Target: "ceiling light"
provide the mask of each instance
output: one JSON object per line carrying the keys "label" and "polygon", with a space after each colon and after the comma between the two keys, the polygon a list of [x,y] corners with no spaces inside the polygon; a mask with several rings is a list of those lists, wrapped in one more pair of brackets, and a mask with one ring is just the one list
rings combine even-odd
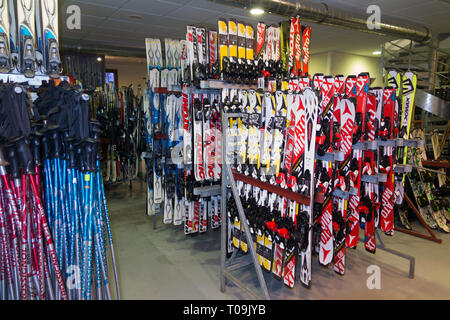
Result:
{"label": "ceiling light", "polygon": [[259,15],[264,14],[264,10],[260,8],[252,8],[250,11],[251,14],[254,15]]}
{"label": "ceiling light", "polygon": [[131,20],[142,20],[142,16],[136,14],[132,14],[127,17]]}
{"label": "ceiling light", "polygon": [[98,57],[97,60],[99,62],[103,61],[102,60],[102,57]]}
{"label": "ceiling light", "polygon": [[375,51],[371,53],[374,55],[381,55],[381,51]]}

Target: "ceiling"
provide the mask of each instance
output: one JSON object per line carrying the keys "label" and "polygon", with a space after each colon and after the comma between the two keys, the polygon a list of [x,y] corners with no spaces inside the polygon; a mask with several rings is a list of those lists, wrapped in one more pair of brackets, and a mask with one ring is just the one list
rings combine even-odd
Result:
{"label": "ceiling", "polygon": [[[186,25],[191,24],[217,29],[217,18],[234,18],[256,25],[259,21],[263,21],[267,24],[278,23],[283,19],[278,16],[267,14],[256,17],[251,15],[245,10],[219,4],[206,0],[83,0],[77,1],[69,0],[59,0],[63,19],[68,5],[75,4],[81,8],[81,30],[68,30],[65,23],[61,23],[61,41],[63,45],[68,46],[99,48],[121,47],[134,49],[135,53],[144,48],[144,38],[149,37],[185,39]],[[427,26],[434,33],[450,33],[450,0],[321,0],[331,7],[347,8],[364,15],[369,4],[376,4],[380,6],[382,18],[388,16]],[[373,51],[379,50],[381,44],[392,38],[321,25],[310,24],[312,27],[311,54],[328,51],[351,52],[357,54],[371,56]],[[318,0],[310,0],[314,2],[322,2]],[[132,18],[139,15],[140,19]],[[142,51],[142,57],[146,54]]]}

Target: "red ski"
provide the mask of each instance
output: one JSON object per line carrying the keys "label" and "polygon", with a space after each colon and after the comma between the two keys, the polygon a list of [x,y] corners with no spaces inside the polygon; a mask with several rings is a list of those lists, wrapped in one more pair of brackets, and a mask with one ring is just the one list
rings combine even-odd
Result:
{"label": "red ski", "polygon": [[394,112],[396,101],[395,89],[390,87],[384,88],[383,97],[384,106],[382,118],[380,123],[379,136],[381,139],[387,142],[380,149],[380,172],[386,174],[387,174],[387,180],[384,184],[384,189],[382,193],[381,205],[380,226],[383,231],[388,235],[393,235],[394,229],[394,185],[393,162],[393,153],[394,145],[388,141],[393,139]]}
{"label": "red ski", "polygon": [[[364,182],[363,186],[364,192],[361,192],[362,196],[361,199],[360,212],[365,214],[365,246],[366,250],[374,254],[376,249],[375,228],[375,219],[374,215],[375,211],[375,186],[378,182],[378,178],[373,182]],[[367,119],[366,126],[366,140],[368,143],[368,149],[364,153],[364,164],[362,172],[364,178],[372,176],[373,178],[375,173],[376,154],[374,151],[374,146],[376,130],[376,119],[377,103],[376,96],[372,94],[368,94],[366,115]]]}
{"label": "red ski", "polygon": [[361,172],[363,156],[362,143],[364,141],[365,121],[367,98],[370,80],[368,73],[361,73],[356,80],[356,86],[350,93],[350,97],[356,97],[357,101],[355,120],[355,125],[353,137],[353,156],[350,173],[351,185],[354,189],[354,191],[350,197],[349,202],[349,209],[350,213],[349,220],[350,230],[346,239],[346,245],[350,248],[355,248],[358,242],[359,236],[359,205],[361,192],[360,188],[361,184]]}
{"label": "red ski", "polygon": [[302,61],[303,65],[301,74],[303,75],[307,75],[309,71],[309,48],[310,44],[311,28],[309,27],[305,27],[303,31],[302,38]]}
{"label": "red ski", "polygon": [[[338,164],[338,169],[336,173],[337,177],[334,182],[333,215],[334,254],[334,270],[340,274],[344,274],[345,268],[345,244],[347,224],[347,208],[348,204],[347,195],[349,190],[350,182],[349,176],[350,176],[352,156],[352,144],[356,109],[355,111],[356,98],[343,98],[339,103],[336,108],[340,111],[340,115],[335,113],[336,120],[340,116],[340,128],[338,129],[340,138],[339,145],[339,149],[344,155],[344,160]],[[340,196],[336,191],[342,191]]]}

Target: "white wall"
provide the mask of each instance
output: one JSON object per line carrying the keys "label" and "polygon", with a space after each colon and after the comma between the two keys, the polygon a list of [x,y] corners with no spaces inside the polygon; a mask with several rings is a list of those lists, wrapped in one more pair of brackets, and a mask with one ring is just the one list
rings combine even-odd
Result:
{"label": "white wall", "polygon": [[325,75],[336,75],[341,74],[345,76],[352,75],[357,75],[362,72],[369,72],[371,78],[376,78],[376,79],[372,86],[383,86],[383,82],[380,73],[380,57],[371,57],[339,52],[326,52],[324,53],[312,54],[310,58],[310,74],[313,75],[316,73],[322,73]]}
{"label": "white wall", "polygon": [[330,70],[331,64],[329,60],[331,56],[331,52],[326,52],[322,53],[313,54],[310,56],[309,67],[309,74],[312,76],[317,73],[322,73],[325,75],[330,75]]}
{"label": "white wall", "polygon": [[135,88],[140,84],[142,88],[146,88],[147,69],[146,60],[143,58],[132,58],[126,57],[106,56],[105,61],[106,69],[116,69],[118,72],[118,77],[119,87],[128,86],[132,83]]}

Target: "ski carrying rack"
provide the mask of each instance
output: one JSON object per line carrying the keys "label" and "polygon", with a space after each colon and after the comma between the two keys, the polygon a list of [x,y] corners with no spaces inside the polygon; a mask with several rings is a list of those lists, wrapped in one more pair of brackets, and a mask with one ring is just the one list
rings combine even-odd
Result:
{"label": "ski carrying rack", "polygon": [[[41,86],[43,82],[47,82],[54,79],[49,76],[45,75],[35,75],[35,76],[31,78],[27,78],[25,75],[21,74],[12,74],[0,73],[0,81],[4,83],[28,83],[29,86],[35,87],[39,87]],[[61,76],[58,78],[62,81],[66,81],[70,83],[71,82],[68,76]]]}
{"label": "ski carrying rack", "polygon": [[[232,256],[226,262],[227,252],[227,219],[222,219],[221,234],[221,267],[220,271],[221,285],[221,291],[225,292],[226,287],[225,283],[227,279],[256,298],[261,298],[256,294],[230,272],[247,266],[253,264],[255,268],[260,286],[263,292],[264,299],[270,300],[270,295],[263,274],[262,269],[259,264],[254,242],[250,233],[248,222],[246,218],[238,190],[237,191],[236,181],[241,181],[284,197],[290,200],[303,204],[312,206],[316,203],[322,203],[324,200],[324,193],[314,194],[314,189],[309,196],[300,194],[260,180],[241,174],[236,171],[231,169],[230,165],[226,162],[227,146],[226,134],[222,134],[222,182],[221,186],[222,202],[222,212],[226,212],[227,204],[227,187],[231,185],[232,195],[237,205],[237,209],[247,241],[247,246],[250,252],[251,261],[246,261],[247,256],[236,258],[238,250],[234,250]],[[226,132],[225,128],[227,128],[229,118],[243,117],[243,113],[226,113],[222,112],[222,122],[223,132]]]}
{"label": "ski carrying rack", "polygon": [[[395,230],[421,238],[432,241],[438,243],[442,243],[442,239],[438,238],[433,231],[428,225],[419,212],[413,201],[409,197],[405,192],[404,198],[409,206],[412,210],[418,219],[425,228],[429,234],[429,235],[424,234],[411,230],[399,227],[395,227]],[[450,164],[446,162],[427,160],[422,162],[423,167],[418,167],[410,165],[407,165],[409,171],[404,172],[411,172],[412,168],[417,168],[441,174],[443,173],[426,167],[443,168],[450,169]],[[412,147],[419,147],[424,144],[422,140],[410,140],[412,141],[416,141],[416,145],[412,145]]]}
{"label": "ski carrying rack", "polygon": [[[429,235],[424,234],[411,230],[396,226],[394,230],[438,243],[442,243],[442,239],[438,238],[435,234],[433,230],[427,224],[409,196],[405,193],[403,196],[405,201],[412,210],[420,222],[425,228],[429,234]],[[388,141],[377,140],[378,145],[392,145],[396,147],[402,147],[404,146],[412,148],[422,147],[424,145],[424,141],[419,139],[408,139],[396,138],[398,139],[386,140]],[[406,174],[411,172],[413,168],[419,168],[410,164],[396,164],[393,169],[394,173],[402,174]],[[434,166],[432,161],[424,161],[423,164],[425,166]],[[420,167],[420,169],[434,171],[424,167]],[[450,166],[446,167],[450,169]]]}
{"label": "ski carrying rack", "polygon": [[[222,208],[222,212],[226,212],[227,206],[227,189],[231,186],[232,196],[236,204],[237,210],[241,223],[241,230],[243,230],[250,256],[250,261],[247,254],[237,257],[239,250],[235,250],[227,260],[227,225],[229,222],[227,218],[222,219],[221,234],[220,288],[222,293],[226,291],[226,280],[230,281],[257,299],[263,298],[267,300],[271,298],[263,272],[262,268],[258,260],[255,243],[250,232],[249,226],[237,187],[236,181],[240,181],[286,198],[301,204],[312,205],[324,203],[324,193],[316,193],[313,187],[310,195],[306,195],[300,194],[240,173],[230,167],[226,161],[227,147],[227,140],[226,134],[222,134],[222,169],[221,194],[223,200],[221,204]],[[233,276],[232,272],[248,266],[253,264],[257,275],[259,285],[263,295],[261,296],[256,293],[234,275]],[[392,249],[386,247],[379,233],[378,228],[374,231],[379,242],[378,249],[385,251],[409,261],[409,268],[408,277],[413,279],[415,272],[415,258]],[[341,151],[327,152],[323,156],[316,155],[316,160],[337,161],[342,161],[343,155]],[[243,113],[230,113],[222,112],[222,122],[223,132],[227,132],[229,118],[235,118],[242,117]],[[385,174],[367,175],[367,174],[362,177],[362,181],[374,183],[386,181],[387,177]],[[364,150],[369,148],[373,150],[378,150],[378,141],[374,142],[361,142],[357,147]],[[351,188],[348,193],[338,189],[334,190],[334,195],[346,199],[356,191]],[[390,142],[384,141],[380,144],[386,143],[395,145],[395,141]],[[364,238],[358,240],[364,243]],[[236,85],[230,87],[235,89]]]}

